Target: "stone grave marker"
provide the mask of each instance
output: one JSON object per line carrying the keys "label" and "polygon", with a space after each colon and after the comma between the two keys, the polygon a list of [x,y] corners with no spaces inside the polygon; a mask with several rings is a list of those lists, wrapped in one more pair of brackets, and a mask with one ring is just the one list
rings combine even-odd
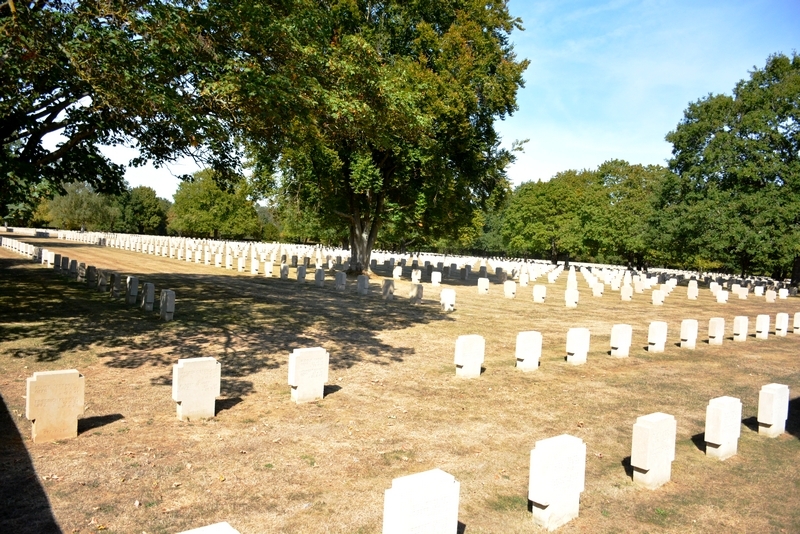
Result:
{"label": "stone grave marker", "polygon": [[613,324],[611,332],[611,356],[619,358],[628,357],[632,339],[632,326],[628,324]]}
{"label": "stone grave marker", "polygon": [[410,287],[409,296],[410,303],[413,305],[421,304],[423,297],[423,288],[422,284],[418,283],[412,283]]}
{"label": "stone grave marker", "polygon": [[108,280],[108,271],[98,269],[96,272],[97,274],[97,280],[96,285],[97,291],[101,292],[105,292],[107,290]]}
{"label": "stone grave marker", "polygon": [[547,288],[545,285],[539,284],[533,285],[533,299],[534,303],[544,303],[546,298]]}
{"label": "stone grave marker", "polygon": [[480,376],[481,372],[481,367],[484,361],[485,345],[485,339],[479,335],[463,335],[458,337],[456,342],[454,362],[456,366],[456,375],[460,377],[469,378],[476,378]]}
{"label": "stone grave marker", "polygon": [[668,326],[666,322],[660,321],[654,321],[649,323],[648,336],[648,352],[657,353],[664,353],[667,336]]}
{"label": "stone grave marker", "polygon": [[740,435],[741,425],[742,405],[739,399],[726,396],[711,399],[707,407],[705,429],[706,455],[721,460],[725,460],[736,454]]}
{"label": "stone grave marker", "polygon": [[778,292],[778,298],[783,300],[788,299],[789,295],[789,290],[786,288],[780,288]]}
{"label": "stone grave marker", "polygon": [[653,290],[651,294],[651,300],[653,305],[663,305],[665,297],[664,291],[660,290]]}
{"label": "stone grave marker", "polygon": [[419,269],[412,269],[411,278],[412,283],[415,284],[419,284],[421,281],[422,275],[422,271]]}
{"label": "stone grave marker", "polygon": [[572,365],[578,365],[586,363],[588,352],[590,345],[590,332],[588,328],[570,328],[567,333],[566,348],[567,355],[565,360]]}
{"label": "stone grave marker", "polygon": [[440,293],[440,304],[443,311],[454,311],[455,307],[456,299],[456,293],[454,289],[442,289]]}
{"label": "stone grave marker", "polygon": [[399,265],[398,265],[394,267],[393,272],[393,279],[397,280],[401,279],[402,275],[403,268]]}
{"label": "stone grave marker", "polygon": [[393,300],[394,288],[394,279],[384,279],[382,282],[382,295],[385,300]]}
{"label": "stone grave marker", "polygon": [[54,270],[59,271],[61,270],[61,254],[57,253],[51,253],[50,267],[51,266],[52,266]]}
{"label": "stone grave marker", "polygon": [[633,288],[629,285],[623,285],[620,290],[621,300],[627,302],[632,301],[633,292]]}
{"label": "stone grave marker", "polygon": [[453,476],[439,469],[432,470],[396,478],[392,482],[392,488],[385,490],[382,534],[456,534],[458,530],[458,515],[460,484]]}
{"label": "stone grave marker", "polygon": [[69,269],[69,273],[70,277],[75,278],[77,278],[78,272],[78,264],[77,260],[71,260],[70,262]]}
{"label": "stone grave marker", "polygon": [[437,287],[441,285],[442,273],[438,271],[432,271],[430,275],[431,281],[432,286]]}
{"label": "stone grave marker", "polygon": [[174,291],[167,289],[162,289],[160,293],[160,317],[162,321],[172,321],[174,316],[175,302],[175,295]]}
{"label": "stone grave marker", "polygon": [[195,358],[179,359],[177,364],[173,366],[172,397],[177,404],[177,418],[183,421],[194,420],[204,418],[211,418],[215,416],[215,398],[221,394],[221,365],[214,357],[201,357]]}
{"label": "stone grave marker", "polygon": [[690,280],[688,285],[687,292],[687,298],[690,300],[697,300],[699,295],[699,291],[698,284],[696,280]]}
{"label": "stone grave marker", "polygon": [[793,317],[793,333],[796,334],[800,334],[800,312],[796,312]]}
{"label": "stone grave marker", "polygon": [[218,253],[216,254],[215,255],[215,267],[220,268],[222,267],[222,254]]}
{"label": "stone grave marker", "polygon": [[84,413],[84,377],[75,369],[50,371],[34,372],[32,377],[27,378],[26,389],[26,418],[32,421],[32,439],[34,443],[40,443],[77,437],[77,426],[78,416]]}
{"label": "stone grave marker", "polygon": [[86,267],[86,280],[87,286],[92,287],[97,285],[97,279],[98,279],[96,267],[90,265]]}
{"label": "stone grave marker", "polygon": [[717,291],[716,298],[716,302],[719,303],[727,303],[728,301],[729,292],[721,289]]}
{"label": "stone grave marker", "polygon": [[358,295],[363,296],[367,296],[369,292],[369,279],[367,275],[359,275],[357,278],[357,291]]}
{"label": "stone grave marker", "polygon": [[757,419],[759,427],[759,433],[768,437],[773,438],[780,436],[785,430],[785,425],[788,418],[788,411],[790,396],[790,391],[787,385],[773,383],[762,386],[759,395],[758,414]]}
{"label": "stone grave marker", "polygon": [[131,305],[135,305],[137,300],[138,292],[138,286],[139,282],[137,277],[132,276],[128,276],[126,282],[126,304]]}
{"label": "stone grave marker", "polygon": [[153,283],[143,283],[142,288],[142,298],[140,306],[145,312],[152,312],[154,303],[155,295],[155,287]]}
{"label": "stone grave marker", "polygon": [[592,291],[593,297],[602,297],[604,293],[605,289],[605,285],[603,283],[597,282],[592,287]]}
{"label": "stone grave marker", "polygon": [[516,360],[516,367],[525,372],[534,371],[538,369],[542,350],[542,334],[537,331],[528,331],[518,333],[516,340],[516,350],[515,354]]}
{"label": "stone grave marker", "polygon": [[776,315],[775,328],[775,335],[780,337],[784,337],[787,335],[789,324],[789,317],[788,313],[779,313]]}
{"label": "stone grave marker", "polygon": [[479,278],[477,288],[479,296],[480,295],[484,295],[488,294],[489,288],[489,279],[484,277],[485,278]]}
{"label": "stone grave marker", "polygon": [[296,271],[296,278],[298,283],[305,283],[306,279],[307,268],[305,265],[301,264],[297,266]]}
{"label": "stone grave marker", "polygon": [[671,465],[675,458],[676,426],[676,419],[671,415],[657,412],[647,415],[638,417],[633,429],[631,460],[631,464],[633,468],[633,480],[635,484],[650,489],[656,489],[669,481],[671,476]]}
{"label": "stone grave marker", "polygon": [[515,298],[517,289],[517,285],[515,281],[511,280],[504,281],[504,294],[505,298],[511,299]]}
{"label": "stone grave marker", "polygon": [[69,257],[63,256],[61,258],[60,270],[64,275],[68,274],[69,270],[69,265],[70,261]]}
{"label": "stone grave marker", "polygon": [[579,293],[577,289],[567,289],[564,294],[565,304],[567,308],[577,308],[579,300]]}
{"label": "stone grave marker", "polygon": [[325,277],[325,272],[323,268],[316,268],[315,271],[315,286],[320,288],[324,287]]}
{"label": "stone grave marker", "polygon": [[755,286],[754,289],[754,295],[758,297],[763,297],[765,289],[764,286]]}
{"label": "stone grave marker", "polygon": [[762,314],[757,316],[756,320],[755,333],[755,337],[758,339],[768,339],[770,324],[770,315]]}
{"label": "stone grave marker", "polygon": [[777,293],[773,290],[767,290],[765,293],[765,298],[767,303],[775,303],[776,301]]}
{"label": "stone grave marker", "polygon": [[291,400],[298,404],[322,399],[324,395],[324,385],[328,381],[329,363],[329,353],[321,347],[296,349],[289,355],[288,382],[291,388]]}
{"label": "stone grave marker", "polygon": [[283,280],[288,280],[289,272],[289,267],[286,263],[282,263],[280,266],[280,279]]}
{"label": "stone grave marker", "polygon": [[336,272],[335,279],[335,291],[346,291],[347,278],[346,273],[342,271],[338,271],[340,272]]}
{"label": "stone grave marker", "polygon": [[743,342],[747,340],[748,331],[749,327],[749,318],[746,316],[735,316],[733,323],[733,340],[739,342]]}
{"label": "stone grave marker", "polygon": [[531,507],[534,525],[553,530],[578,517],[579,513],[580,494],[584,491],[585,481],[586,445],[581,439],[567,434],[537,441],[530,454],[530,472],[528,498],[532,503]]}
{"label": "stone grave marker", "polygon": [[724,337],[725,329],[725,322],[724,318],[720,318],[711,318],[709,321],[709,327],[708,331],[709,339],[709,345],[722,345]]}
{"label": "stone grave marker", "polygon": [[681,348],[686,348],[692,350],[696,349],[696,343],[699,327],[698,321],[694,319],[685,319],[681,321],[680,336],[680,344]]}

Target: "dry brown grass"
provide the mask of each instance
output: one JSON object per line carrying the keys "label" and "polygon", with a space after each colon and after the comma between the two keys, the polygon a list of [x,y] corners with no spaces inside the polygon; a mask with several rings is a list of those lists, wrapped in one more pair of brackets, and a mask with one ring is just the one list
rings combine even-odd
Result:
{"label": "dry brown grass", "polygon": [[[15,499],[19,523],[4,507],[5,524],[44,533],[48,528],[23,517],[50,513],[63,532],[173,532],[225,520],[242,532],[330,533],[381,532],[383,493],[394,477],[439,467],[461,482],[460,520],[468,533],[519,533],[536,531],[527,508],[528,454],[537,440],[567,432],[583,439],[588,445],[586,484],[579,517],[560,532],[800,532],[800,407],[793,401],[788,434],[770,441],[753,431],[759,388],[776,381],[799,392],[798,335],[712,347],[704,342],[709,317],[724,316],[729,332],[735,315],[758,315],[800,311],[797,298],[768,305],[761,298],[716,305],[707,289],[696,302],[686,300],[686,287],[678,287],[662,308],[650,305],[648,293],[624,304],[613,291],[597,299],[582,285],[580,307],[571,311],[562,304],[566,275],[548,289],[548,303],[534,306],[529,288],[520,288],[517,300],[504,299],[500,285],[493,285],[488,296],[478,296],[473,283],[445,281],[457,289],[457,310],[449,315],[438,311],[438,291],[425,283],[425,303],[411,307],[405,298],[408,281],[397,285],[395,302],[383,302],[376,279],[368,298],[334,292],[332,280],[323,289],[174,260],[67,242],[49,241],[52,250],[177,291],[175,322],[167,323],[68,280],[0,249],[0,391],[10,414],[3,420],[3,476],[20,484],[2,496]],[[86,411],[77,440],[33,445],[24,412],[25,379],[35,371],[77,367],[86,377]],[[635,417],[657,411],[673,414],[679,423],[672,482],[655,492],[634,487],[625,467]],[[223,394],[214,420],[188,423],[177,422],[171,395],[171,366],[179,357],[214,356],[223,364]],[[738,455],[724,462],[707,459],[701,449],[707,400],[722,394],[740,397],[745,418]],[[300,406],[290,403],[286,364],[291,349],[319,345],[331,351],[331,379],[324,401]],[[486,373],[474,380],[456,379],[452,360],[456,336],[475,333],[486,337]],[[525,374],[514,369],[515,336],[522,330],[540,330],[545,338],[540,370]],[[564,363],[566,330],[584,325],[593,331],[588,364],[575,367]],[[630,359],[613,359],[607,354],[612,323],[632,323],[634,340]],[[669,342],[663,355],[643,351],[650,320],[666,320],[669,325]],[[681,319],[698,318],[702,328],[696,351],[675,347]]]}

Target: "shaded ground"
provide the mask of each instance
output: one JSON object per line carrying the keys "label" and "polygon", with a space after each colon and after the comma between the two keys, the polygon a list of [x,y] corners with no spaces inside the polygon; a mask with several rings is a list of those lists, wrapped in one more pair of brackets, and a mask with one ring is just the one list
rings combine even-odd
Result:
{"label": "shaded ground", "polygon": [[[7,407],[2,430],[4,475],[19,490],[3,492],[3,502],[15,502],[19,513],[1,512],[0,531],[22,532],[14,518],[36,515],[45,522],[28,532],[45,532],[54,519],[64,532],[173,532],[225,520],[242,532],[380,532],[384,491],[393,478],[439,466],[461,481],[460,519],[463,532],[534,532],[526,500],[529,452],[536,440],[567,432],[588,443],[587,475],[580,516],[560,532],[800,532],[800,405],[792,400],[787,434],[772,441],[759,436],[753,424],[760,386],[772,382],[788,384],[796,398],[800,388],[797,352],[800,335],[712,346],[700,341],[695,352],[675,347],[681,318],[699,319],[703,341],[709,317],[725,317],[729,332],[735,315],[772,314],[800,310],[797,298],[768,305],[760,298],[717,305],[706,289],[698,301],[686,301],[686,288],[678,287],[662,308],[649,305],[649,295],[635,295],[632,303],[620,303],[618,292],[594,299],[580,280],[581,302],[575,311],[562,306],[566,275],[549,287],[547,304],[533,305],[530,288],[519,288],[517,300],[503,299],[501,285],[492,285],[489,296],[478,296],[474,282],[445,281],[457,291],[456,313],[443,314],[437,308],[438,290],[425,283],[426,301],[415,308],[407,302],[408,279],[397,284],[395,302],[382,301],[376,276],[369,298],[356,297],[354,283],[345,295],[334,291],[331,278],[323,288],[261,277],[130,252],[51,240],[50,247],[68,256],[177,291],[175,322],[160,323],[156,312],[145,313],[0,249],[0,391]],[[33,446],[24,410],[25,378],[36,370],[78,368],[86,377],[86,412],[76,440]],[[656,411],[674,414],[678,421],[678,442],[672,482],[656,492],[634,488],[625,467],[635,417]],[[223,390],[214,420],[195,423],[177,422],[171,395],[171,367],[180,357],[215,356],[223,364]],[[708,399],[722,395],[739,396],[744,406],[739,455],[723,463],[704,458],[701,438]],[[289,400],[286,363],[292,348],[321,345],[331,352],[330,380],[324,401],[296,407]],[[487,338],[486,372],[476,380],[456,380],[452,359],[456,336],[477,333]],[[541,330],[545,347],[540,370],[525,375],[513,368],[516,333],[525,330]],[[593,332],[588,364],[574,368],[563,361],[567,328],[584,325]],[[635,337],[630,359],[612,359],[607,354],[612,323],[632,323]],[[669,322],[669,342],[664,354],[645,353],[647,326],[652,319]]]}

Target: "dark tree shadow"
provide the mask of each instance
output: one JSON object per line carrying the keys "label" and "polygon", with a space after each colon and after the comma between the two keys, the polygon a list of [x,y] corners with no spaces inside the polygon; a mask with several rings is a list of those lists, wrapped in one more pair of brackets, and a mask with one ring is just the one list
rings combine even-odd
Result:
{"label": "dark tree shadow", "polygon": [[800,438],[800,397],[792,399],[789,403],[788,417],[786,424],[786,432],[796,437]]}
{"label": "dark tree shadow", "polygon": [[5,400],[0,397],[0,504],[0,532],[9,533],[62,533],[53,515],[46,493],[34,469],[32,461],[21,436],[6,405]]}
{"label": "dark tree shadow", "polygon": [[337,385],[324,385],[323,397],[326,397],[335,393],[341,390],[342,388],[341,386]]}
{"label": "dark tree shadow", "polygon": [[93,429],[98,428],[122,419],[125,417],[121,414],[111,414],[99,416],[94,416],[78,419],[78,434],[81,434]]}
{"label": "dark tree shadow", "polygon": [[757,418],[758,417],[752,416],[742,420],[742,424],[752,431],[757,433],[759,429],[759,426]]}
{"label": "dark tree shadow", "polygon": [[626,456],[621,462],[626,474],[629,478],[632,478],[633,476],[634,469],[631,463],[631,456]]}
{"label": "dark tree shadow", "polygon": [[696,434],[691,437],[691,440],[698,449],[702,452],[706,452],[705,437],[705,432]]}

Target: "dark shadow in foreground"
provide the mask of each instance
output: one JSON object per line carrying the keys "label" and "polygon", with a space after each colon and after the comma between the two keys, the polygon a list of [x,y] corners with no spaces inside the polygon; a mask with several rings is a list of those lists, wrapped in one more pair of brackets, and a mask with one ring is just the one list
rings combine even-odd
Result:
{"label": "dark shadow in foreground", "polygon": [[83,418],[78,420],[78,434],[81,434],[93,429],[101,427],[124,418],[122,414],[111,414],[99,416],[94,416]]}
{"label": "dark shadow in foreground", "polygon": [[786,424],[786,432],[796,437],[800,438],[800,397],[792,399],[789,403],[788,416]]}
{"label": "dark shadow in foreground", "polygon": [[458,523],[457,534],[465,534],[466,530],[466,525],[463,523],[459,521]]}
{"label": "dark shadow in foreground", "polygon": [[29,454],[3,399],[0,403],[0,532],[11,533],[34,533],[39,534],[62,533],[53,516],[48,499],[35,471]]}
{"label": "dark shadow in foreground", "polygon": [[626,456],[621,462],[626,474],[629,478],[633,478],[633,469],[634,471],[631,461],[631,456]]}

